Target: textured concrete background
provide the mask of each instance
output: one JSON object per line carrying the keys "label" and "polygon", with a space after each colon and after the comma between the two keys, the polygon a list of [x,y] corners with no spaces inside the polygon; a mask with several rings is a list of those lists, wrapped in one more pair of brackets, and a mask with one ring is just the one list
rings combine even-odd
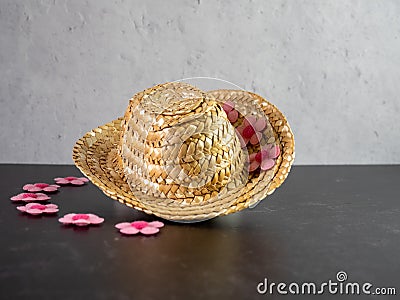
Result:
{"label": "textured concrete background", "polygon": [[72,163],[71,152],[74,142],[87,131],[122,115],[132,94],[158,83],[194,76],[210,76],[228,80],[268,98],[287,115],[295,134],[297,150],[297,164],[337,164],[400,163],[400,138],[399,127],[400,99],[400,1],[205,1],[110,1],[106,0],[32,1],[0,0],[0,141],[0,162]]}

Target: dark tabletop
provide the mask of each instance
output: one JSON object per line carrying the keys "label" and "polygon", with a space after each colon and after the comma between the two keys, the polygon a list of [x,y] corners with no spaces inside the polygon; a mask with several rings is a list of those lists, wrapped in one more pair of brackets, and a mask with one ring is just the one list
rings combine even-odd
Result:
{"label": "dark tabletop", "polygon": [[[116,223],[135,220],[156,220],[156,218],[136,211],[108,198],[91,183],[81,187],[63,187],[50,201],[60,206],[58,216],[33,217],[25,215],[16,210],[17,204],[10,202],[9,197],[22,192],[21,188],[25,183],[52,182],[53,177],[81,175],[74,166],[20,165],[0,165],[0,241],[0,299],[236,299],[310,299],[310,295],[281,296],[274,289],[273,294],[258,294],[257,285],[267,279],[268,283],[296,283],[337,281],[336,276],[339,271],[347,272],[347,282],[372,283],[374,287],[396,287],[397,296],[368,295],[356,299],[400,299],[400,166],[295,166],[284,185],[255,208],[201,223],[191,224],[179,224],[168,222],[156,236],[123,236],[113,227]],[[105,218],[103,225],[87,228],[64,227],[56,219],[68,212],[93,212]],[[318,299],[349,299],[346,295],[330,295],[326,290]]]}

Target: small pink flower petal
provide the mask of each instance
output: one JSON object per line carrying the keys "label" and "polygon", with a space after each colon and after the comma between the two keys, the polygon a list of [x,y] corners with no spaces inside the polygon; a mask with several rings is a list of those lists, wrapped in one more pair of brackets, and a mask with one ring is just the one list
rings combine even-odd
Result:
{"label": "small pink flower petal", "polygon": [[57,191],[60,186],[56,185],[51,185],[51,186],[43,188],[43,191],[48,192],[53,192]]}
{"label": "small pink flower petal", "polygon": [[153,221],[149,223],[148,222],[148,226],[157,227],[155,228],[160,228],[164,226],[164,223],[159,221]]}
{"label": "small pink flower petal", "polygon": [[234,109],[235,105],[236,104],[231,101],[228,101],[224,103],[222,107],[223,107],[224,111],[228,114],[228,112],[232,111]]}
{"label": "small pink flower petal", "polygon": [[43,213],[43,210],[37,209],[28,209],[27,208],[26,213],[28,213],[32,215],[39,215]]}
{"label": "small pink flower petal", "polygon": [[54,213],[55,213],[59,211],[59,209],[57,208],[47,208],[42,212],[47,213],[51,213],[49,214]]}
{"label": "small pink flower petal", "polygon": [[54,204],[47,204],[46,207],[49,208],[54,209],[58,209],[58,206]]}
{"label": "small pink flower petal", "polygon": [[75,180],[70,181],[71,184],[76,185],[83,185],[85,182],[79,179],[75,179]]}
{"label": "small pink flower petal", "polygon": [[148,226],[143,228],[139,231],[143,234],[148,235],[154,234],[159,232],[159,229],[156,227]]}
{"label": "small pink flower petal", "polygon": [[278,145],[275,145],[271,147],[268,151],[268,157],[271,158],[276,158],[278,157],[280,153],[280,149]]}
{"label": "small pink flower petal", "polygon": [[128,227],[131,227],[131,223],[127,222],[123,222],[121,223],[115,224],[115,228],[120,229]]}
{"label": "small pink flower petal", "polygon": [[92,223],[88,220],[84,219],[77,219],[79,220],[75,220],[71,223],[78,226],[84,226],[89,225]]}
{"label": "small pink flower petal", "polygon": [[98,217],[97,215],[89,214],[89,218],[88,221],[92,224],[96,224],[94,225],[100,224],[104,222],[104,218]]}
{"label": "small pink flower petal", "polygon": [[56,183],[59,184],[69,184],[69,181],[62,178],[58,178],[60,179],[56,180]]}
{"label": "small pink flower petal", "polygon": [[60,218],[59,217],[58,221],[63,224],[71,224],[72,222],[68,219],[64,217]]}
{"label": "small pink flower petal", "polygon": [[243,135],[243,131],[245,127],[243,124],[239,126],[236,129],[236,133],[239,139],[241,145],[241,149],[242,148],[246,147],[249,141],[249,139],[248,138],[244,138]]}
{"label": "small pink flower petal", "polygon": [[88,182],[90,180],[85,177],[81,177],[79,178],[78,179],[84,182]]}
{"label": "small pink flower petal", "polygon": [[260,140],[261,142],[262,134],[259,132],[255,132],[255,134],[252,134],[254,135],[250,138],[250,142],[252,145],[256,145],[259,144]]}
{"label": "small pink flower petal", "polygon": [[121,229],[120,230],[121,233],[130,235],[131,234],[135,234],[139,233],[139,229],[136,228],[132,226],[128,226],[130,227],[125,227]]}
{"label": "small pink flower petal", "polygon": [[46,201],[44,200],[39,199],[37,198],[31,198],[33,199],[29,198],[25,198],[27,199],[23,199],[22,201],[27,203],[35,201]]}
{"label": "small pink flower petal", "polygon": [[19,206],[17,207],[16,207],[19,211],[24,212],[26,211],[26,207],[24,206]]}
{"label": "small pink flower petal", "polygon": [[18,195],[14,196],[10,198],[12,201],[22,201],[21,197]]}
{"label": "small pink flower petal", "polygon": [[260,163],[255,160],[251,162],[249,166],[249,172],[253,172],[253,171],[257,170],[260,165]]}
{"label": "small pink flower petal", "polygon": [[228,118],[231,123],[235,123],[237,120],[239,115],[237,111],[235,110],[230,111],[227,115],[228,117]]}
{"label": "small pink flower petal", "polygon": [[237,125],[236,130],[238,134],[242,135],[243,131],[243,129],[247,126],[245,126],[242,124],[238,126]]}
{"label": "small pink flower petal", "polygon": [[250,162],[254,161],[257,154],[258,153],[253,153],[249,155],[249,160]]}
{"label": "small pink flower petal", "polygon": [[45,201],[51,199],[50,197],[43,193],[37,193],[37,198],[34,200],[39,201]]}
{"label": "small pink flower petal", "polygon": [[262,148],[262,149],[259,153],[260,157],[259,155],[259,159],[260,163],[263,159],[268,159],[269,157],[269,150],[270,148],[268,147],[266,148]]}
{"label": "small pink flower petal", "polygon": [[250,116],[246,116],[243,122],[243,123],[245,126],[249,126],[249,125],[253,127],[254,127],[255,124],[257,120],[255,116],[249,115]]}
{"label": "small pink flower petal", "polygon": [[261,170],[268,170],[272,168],[275,164],[275,161],[272,159],[271,159],[267,158],[269,159],[264,159],[261,163]]}
{"label": "small pink flower petal", "polygon": [[240,141],[241,148],[245,148],[247,146],[248,140],[249,139],[244,139],[242,136],[238,135],[239,143]]}
{"label": "small pink flower petal", "polygon": [[257,131],[261,131],[265,129],[266,125],[267,124],[265,119],[261,118],[262,119],[258,119],[254,124],[255,130]]}

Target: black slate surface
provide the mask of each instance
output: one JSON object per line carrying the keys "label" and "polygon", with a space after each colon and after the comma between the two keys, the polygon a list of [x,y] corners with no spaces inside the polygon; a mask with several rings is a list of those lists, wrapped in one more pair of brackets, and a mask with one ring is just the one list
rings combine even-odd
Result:
{"label": "black slate surface", "polygon": [[[56,176],[81,175],[75,167],[56,165],[0,165],[0,299],[282,299],[344,299],[355,298],[348,295],[331,295],[326,291],[320,296],[296,295],[261,294],[257,293],[257,284],[267,278],[269,282],[301,283],[312,282],[319,284],[330,279],[335,281],[338,271],[345,271],[348,276],[347,282],[372,283],[374,287],[396,287],[397,296],[359,295],[356,299],[400,299],[400,166],[295,166],[283,186],[254,209],[196,224],[179,224],[168,222],[157,236],[122,236],[114,227],[115,223],[139,219],[152,220],[157,218],[136,211],[108,198],[92,184],[79,187],[63,187],[59,193],[53,195],[51,202],[61,206],[57,217],[35,217],[24,215],[14,208],[18,205],[8,200],[11,196],[20,193],[23,183],[50,182]],[[82,228],[65,227],[58,223],[57,218],[68,212],[92,212],[104,217],[106,222],[98,227]]]}

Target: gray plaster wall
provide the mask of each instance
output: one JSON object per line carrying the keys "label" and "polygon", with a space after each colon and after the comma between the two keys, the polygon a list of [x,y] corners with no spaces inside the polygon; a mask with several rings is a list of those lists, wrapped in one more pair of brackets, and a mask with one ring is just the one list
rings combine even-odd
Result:
{"label": "gray plaster wall", "polygon": [[71,150],[76,140],[91,129],[123,115],[129,99],[134,93],[158,83],[194,76],[208,76],[227,80],[267,98],[278,106],[286,115],[295,133],[298,164],[355,164],[400,163],[399,113],[400,109],[400,1],[222,1],[120,1],[98,0],[42,1],[0,0],[0,162],[61,163],[72,163]]}

